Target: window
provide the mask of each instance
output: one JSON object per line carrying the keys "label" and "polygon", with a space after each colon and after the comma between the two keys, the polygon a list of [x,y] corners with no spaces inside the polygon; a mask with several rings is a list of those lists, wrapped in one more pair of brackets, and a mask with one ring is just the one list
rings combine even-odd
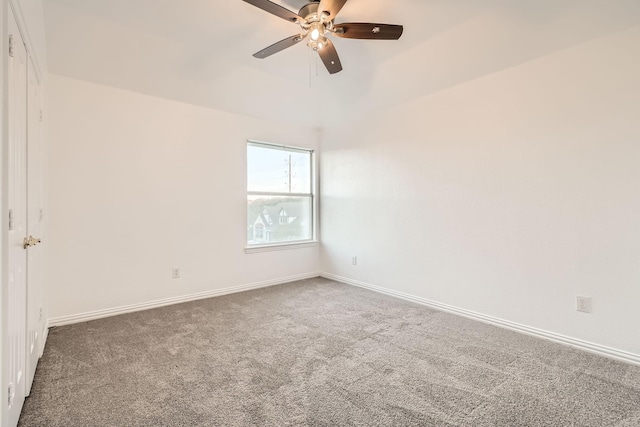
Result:
{"label": "window", "polygon": [[268,246],[312,241],[314,237],[313,155],[314,151],[249,141],[247,147],[247,246]]}

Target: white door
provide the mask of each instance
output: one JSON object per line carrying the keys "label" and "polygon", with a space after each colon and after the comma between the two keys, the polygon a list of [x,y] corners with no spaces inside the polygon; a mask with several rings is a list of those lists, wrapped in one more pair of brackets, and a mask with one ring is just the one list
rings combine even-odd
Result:
{"label": "white door", "polygon": [[43,204],[42,159],[41,108],[40,85],[31,57],[28,61],[28,70],[27,105],[28,109],[27,124],[27,235],[33,238],[27,252],[27,337],[26,350],[27,354],[26,369],[26,395],[29,395],[34,377],[37,364],[40,356],[44,329],[42,308],[43,304],[43,262],[42,245],[38,243],[42,235]]}
{"label": "white door", "polygon": [[8,114],[9,118],[8,127],[9,138],[8,151],[8,206],[9,210],[8,269],[9,280],[8,287],[7,315],[8,343],[9,351],[6,376],[8,383],[8,409],[9,427],[17,424],[25,397],[26,390],[25,386],[26,380],[25,370],[26,360],[26,271],[27,251],[23,248],[24,240],[27,235],[26,162],[27,148],[26,144],[27,130],[26,126],[27,114],[27,54],[13,14],[8,15],[10,47],[8,66]]}

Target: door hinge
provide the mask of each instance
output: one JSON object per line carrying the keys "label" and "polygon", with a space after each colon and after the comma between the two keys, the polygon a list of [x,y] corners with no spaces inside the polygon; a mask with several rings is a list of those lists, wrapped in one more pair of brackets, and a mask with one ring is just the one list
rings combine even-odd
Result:
{"label": "door hinge", "polygon": [[9,231],[13,230],[13,224],[14,218],[13,209],[10,209],[9,211],[8,224]]}
{"label": "door hinge", "polygon": [[13,385],[11,382],[8,386],[8,406],[10,407],[12,404],[14,396],[13,395]]}
{"label": "door hinge", "polygon": [[43,112],[44,111],[40,110],[39,115],[39,121],[42,122],[43,122]]}
{"label": "door hinge", "polygon": [[43,310],[41,307],[39,310],[39,319],[37,320],[41,321],[43,316]]}
{"label": "door hinge", "polygon": [[9,35],[9,55],[10,57],[14,57],[14,39],[13,35]]}

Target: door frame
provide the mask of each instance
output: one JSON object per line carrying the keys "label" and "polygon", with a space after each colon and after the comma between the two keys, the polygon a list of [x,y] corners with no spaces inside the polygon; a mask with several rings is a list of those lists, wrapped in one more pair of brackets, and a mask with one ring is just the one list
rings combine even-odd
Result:
{"label": "door frame", "polygon": [[[7,301],[9,276],[8,271],[8,240],[9,236],[8,225],[8,109],[8,25],[9,13],[14,15],[27,50],[27,54],[33,61],[36,73],[40,81],[42,94],[40,107],[44,109],[44,95],[46,91],[46,85],[42,77],[41,61],[46,61],[46,58],[37,58],[28,29],[27,20],[18,0],[0,0],[0,77],[0,131],[0,314],[0,425],[4,426],[8,425],[8,414],[6,402],[8,398],[7,391],[8,384],[5,369],[8,358],[9,347],[7,340],[8,334],[6,314],[8,310]],[[46,180],[46,136],[44,123],[41,140],[44,165],[43,176]],[[41,354],[47,338],[48,327],[45,302],[44,306],[45,320],[40,352]],[[43,203],[46,214],[47,202],[45,186],[43,196]],[[46,274],[43,284],[43,298],[46,298]],[[47,233],[47,220],[43,224],[43,235]],[[43,22],[34,21],[32,25],[44,25]],[[43,256],[45,265],[47,257],[45,249]],[[46,269],[46,264],[43,268],[43,276]]]}
{"label": "door frame", "polygon": [[0,41],[1,45],[0,66],[2,78],[0,84],[0,213],[0,286],[0,331],[0,385],[0,425],[8,425],[8,412],[5,404],[8,400],[7,380],[5,370],[5,366],[8,359],[7,324],[5,317],[7,312],[8,276],[8,217],[7,213],[8,199],[7,189],[8,173],[8,107],[7,93],[8,89],[8,17],[9,10],[8,0],[0,0]]}

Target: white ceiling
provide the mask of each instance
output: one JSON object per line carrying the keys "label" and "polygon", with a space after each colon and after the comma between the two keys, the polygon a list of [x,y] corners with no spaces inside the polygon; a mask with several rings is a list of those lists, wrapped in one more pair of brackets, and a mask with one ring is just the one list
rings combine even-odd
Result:
{"label": "white ceiling", "polygon": [[[640,24],[640,0],[349,0],[335,21],[340,22],[377,22],[405,25],[405,31],[400,41],[367,41],[333,38],[345,70],[331,77],[312,51],[302,43],[264,60],[254,59],[252,53],[298,32],[298,27],[239,0],[44,0],[49,72],[212,108],[269,119],[292,120],[316,126],[325,126],[359,117],[365,113],[436,92],[525,62],[547,54]],[[304,0],[274,0],[295,11],[304,4]]]}

